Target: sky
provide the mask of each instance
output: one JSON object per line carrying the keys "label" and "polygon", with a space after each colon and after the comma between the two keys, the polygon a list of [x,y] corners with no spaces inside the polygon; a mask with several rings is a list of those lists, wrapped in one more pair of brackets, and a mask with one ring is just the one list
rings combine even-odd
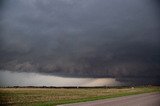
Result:
{"label": "sky", "polygon": [[[160,2],[157,0],[85,0],[1,0],[0,4],[0,73],[5,76],[0,78],[1,82],[0,85],[30,85],[31,83],[23,84],[31,80],[21,76],[30,76],[29,79],[34,77],[34,74],[40,76],[32,82],[32,85],[37,84],[38,78],[42,83],[37,85],[71,86],[70,83],[74,80],[69,80],[74,78],[77,82],[71,85],[83,85],[80,81],[99,80],[109,80],[108,78],[121,83],[131,84],[137,84],[141,85],[146,84],[160,84],[160,8]],[[40,80],[49,81],[49,85]],[[108,85],[106,82],[99,85]],[[25,79],[24,83],[18,81],[21,81]],[[67,80],[64,84],[62,80]],[[96,82],[93,86],[98,85]],[[53,84],[51,83],[53,79]]]}

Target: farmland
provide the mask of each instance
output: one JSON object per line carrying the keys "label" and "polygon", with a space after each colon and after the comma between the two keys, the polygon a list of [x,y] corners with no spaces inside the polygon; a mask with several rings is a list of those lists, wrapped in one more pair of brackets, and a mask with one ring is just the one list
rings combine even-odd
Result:
{"label": "farmland", "polygon": [[146,87],[138,87],[132,88],[134,87],[113,88],[0,88],[0,105],[19,106],[54,106],[54,105],[70,103],[79,102],[89,101],[101,99],[117,97],[130,95],[137,94],[153,92],[160,92],[160,87],[158,86],[148,86]]}

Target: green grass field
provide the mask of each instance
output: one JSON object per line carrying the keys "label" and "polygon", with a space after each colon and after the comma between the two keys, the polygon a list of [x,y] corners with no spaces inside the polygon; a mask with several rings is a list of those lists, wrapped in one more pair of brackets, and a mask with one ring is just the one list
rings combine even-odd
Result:
{"label": "green grass field", "polygon": [[77,88],[79,89],[73,88],[68,89],[64,88],[0,88],[0,105],[15,106],[53,106],[59,104],[64,104],[78,102],[90,101],[95,100],[109,98],[124,96],[138,94],[152,92],[160,92],[160,87],[157,87],[153,86],[151,87],[135,87],[134,89],[132,88]]}

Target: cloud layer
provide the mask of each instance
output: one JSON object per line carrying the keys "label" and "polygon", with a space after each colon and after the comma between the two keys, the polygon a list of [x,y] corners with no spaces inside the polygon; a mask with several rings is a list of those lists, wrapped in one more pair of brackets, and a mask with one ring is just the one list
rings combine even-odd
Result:
{"label": "cloud layer", "polygon": [[5,0],[1,1],[0,32],[0,70],[7,70],[19,72],[35,72],[45,74],[62,76],[67,77],[114,77],[118,79],[122,77],[147,78],[156,78],[160,77],[160,19],[159,1],[149,0],[100,0],[44,0]]}

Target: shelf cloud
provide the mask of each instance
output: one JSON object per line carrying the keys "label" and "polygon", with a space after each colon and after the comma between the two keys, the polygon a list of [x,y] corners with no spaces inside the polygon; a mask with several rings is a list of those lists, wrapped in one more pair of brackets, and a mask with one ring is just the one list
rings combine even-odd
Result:
{"label": "shelf cloud", "polygon": [[124,82],[129,81],[137,83],[137,80],[125,80],[131,78],[136,79],[140,79],[142,83],[141,84],[145,83],[149,84],[151,83],[160,84],[160,7],[160,2],[157,0],[81,0],[10,0],[1,0],[0,3],[0,46],[0,71],[7,70],[14,72],[36,73],[44,75],[49,75],[73,78],[115,78],[116,80]]}

